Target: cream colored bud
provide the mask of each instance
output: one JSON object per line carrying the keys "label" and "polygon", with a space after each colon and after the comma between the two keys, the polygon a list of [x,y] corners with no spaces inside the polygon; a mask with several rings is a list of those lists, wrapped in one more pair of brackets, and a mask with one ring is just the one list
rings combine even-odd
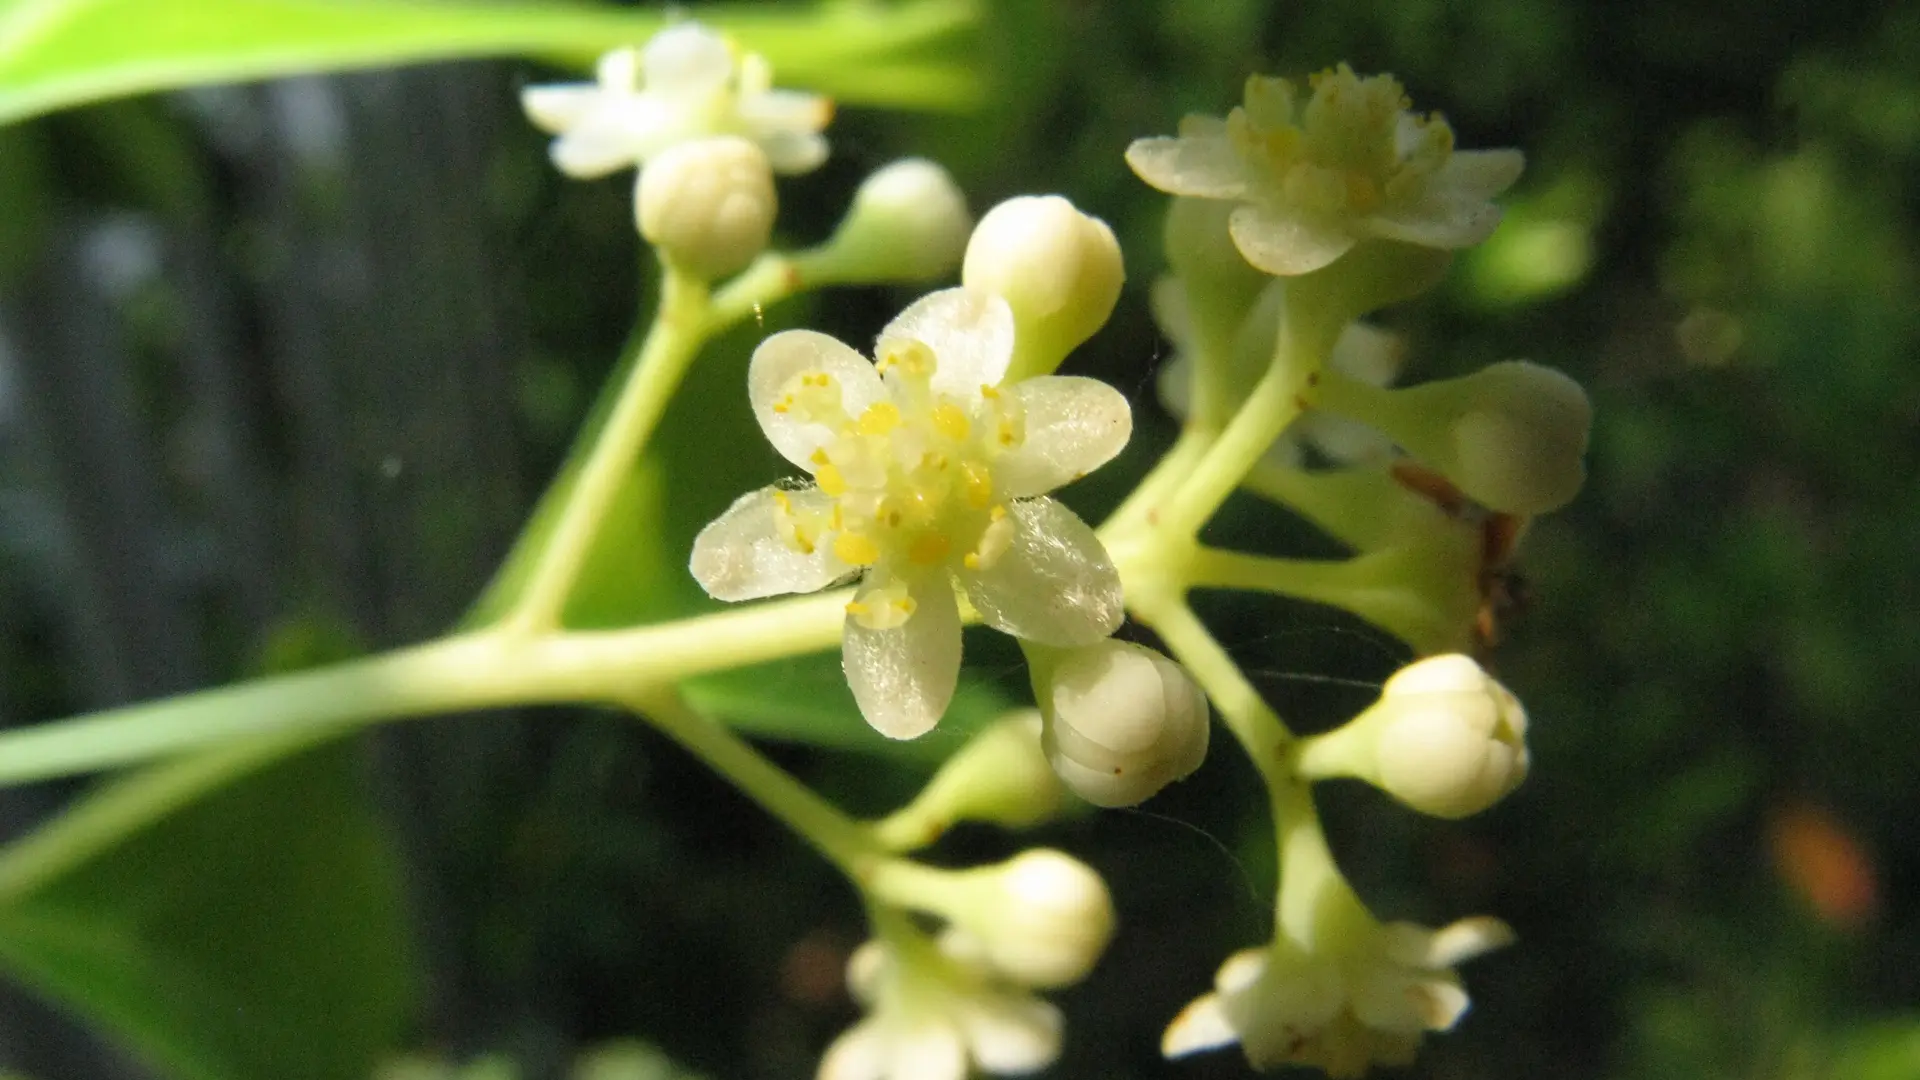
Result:
{"label": "cream colored bud", "polygon": [[1081,212],[1062,196],[1018,196],[994,207],[978,223],[967,246],[962,271],[963,285],[999,294],[1013,309],[1016,327],[1015,357],[1007,382],[1051,373],[1069,353],[1105,324],[1117,301],[1125,276],[1121,251],[1106,223]]}
{"label": "cream colored bud", "polygon": [[1453,463],[1448,472],[1466,494],[1494,509],[1525,514],[1544,514],[1571,501],[1585,481],[1584,460],[1592,417],[1590,401],[1578,383],[1559,371],[1522,361],[1497,363],[1468,378],[1474,400],[1452,424]]}
{"label": "cream colored bud", "polygon": [[972,222],[964,195],[942,165],[918,158],[897,161],[874,172],[860,186],[844,219],[826,245],[802,257],[808,261],[804,274],[814,280],[851,283],[928,282],[948,276],[961,259]]}
{"label": "cream colored bud", "polygon": [[1002,864],[970,872],[966,900],[949,911],[952,924],[977,942],[990,966],[1018,982],[1041,988],[1068,986],[1081,980],[1096,964],[1115,930],[1116,918],[1105,882],[1090,867],[1055,849],[1029,850]]}
{"label": "cream colored bud", "polygon": [[890,851],[914,851],[935,841],[952,825],[961,821],[985,822],[1015,829],[1031,827],[1054,817],[1063,801],[1064,789],[1041,749],[1041,715],[1035,710],[1024,710],[996,722],[978,733],[944,763],[912,803],[875,825],[877,836]]}
{"label": "cream colored bud", "polygon": [[1369,781],[1413,809],[1442,818],[1463,818],[1492,806],[1522,783],[1529,769],[1529,755],[1525,743],[1526,715],[1518,699],[1468,656],[1451,654],[1420,659],[1386,681],[1379,700],[1347,725],[1309,740],[1301,751],[1300,769],[1308,777],[1351,776]]}
{"label": "cream colored bud", "polygon": [[1150,648],[1109,640],[1062,654],[1044,675],[1045,687],[1037,686],[1046,720],[1042,742],[1049,761],[1066,785],[1090,802],[1107,807],[1131,806],[1146,800],[1169,783],[1191,774],[1204,760],[1211,730],[1206,696],[1178,664]]}
{"label": "cream colored bud", "polygon": [[640,233],[677,267],[710,281],[740,269],[766,248],[777,211],[777,199],[768,158],[756,144],[736,136],[718,136],[675,145],[649,161],[639,177],[636,195],[636,217]]}

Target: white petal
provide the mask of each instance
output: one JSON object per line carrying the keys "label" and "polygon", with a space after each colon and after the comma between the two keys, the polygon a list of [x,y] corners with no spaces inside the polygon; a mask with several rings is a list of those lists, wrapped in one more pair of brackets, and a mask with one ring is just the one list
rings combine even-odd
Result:
{"label": "white petal", "polygon": [[832,118],[833,108],[829,99],[811,93],[789,90],[774,90],[743,97],[739,105],[739,112],[742,119],[757,131],[768,133],[782,131],[812,133],[822,130]]}
{"label": "white petal", "polygon": [[674,95],[691,94],[718,88],[732,76],[734,65],[733,56],[724,39],[698,23],[682,22],[662,30],[649,40],[640,62],[646,89]]}
{"label": "white petal", "polygon": [[1239,1040],[1239,1035],[1228,1019],[1219,994],[1208,993],[1188,1004],[1167,1028],[1161,1042],[1161,1055],[1171,1059],[1232,1044]]}
{"label": "white petal", "polygon": [[639,159],[632,141],[622,129],[590,114],[582,122],[554,140],[549,149],[550,160],[562,173],[577,179],[595,179],[637,164]]}
{"label": "white petal", "polygon": [[1000,1075],[1018,1075],[1037,1071],[1052,1063],[1059,1055],[1062,1039],[1062,1019],[1058,1009],[1038,999],[1007,996],[970,1002],[960,1013],[959,1020],[965,1032],[972,1058],[982,1071]]}
{"label": "white petal", "polygon": [[597,61],[595,70],[597,83],[606,90],[631,94],[639,88],[641,61],[639,50],[632,48],[610,50]]}
{"label": "white petal", "polygon": [[1331,366],[1370,385],[1385,386],[1392,382],[1403,366],[1406,349],[1401,335],[1361,322],[1354,322],[1345,327],[1336,341],[1329,358]]}
{"label": "white petal", "polygon": [[890,1033],[875,1020],[869,1017],[838,1036],[824,1054],[816,1074],[817,1080],[889,1080],[888,1071],[890,1060]]}
{"label": "white petal", "polygon": [[1092,644],[1109,636],[1124,619],[1124,597],[1118,574],[1095,532],[1071,511],[1053,499],[1043,497],[1014,503],[1009,512],[1016,524],[1010,547],[987,569],[958,571],[971,603],[988,624],[1004,632],[1046,645],[1070,647]]}
{"label": "white petal", "polygon": [[552,84],[525,87],[521,92],[521,101],[524,112],[536,127],[550,134],[558,134],[576,125],[601,96],[599,88],[593,84]]}
{"label": "white petal", "polygon": [[749,365],[748,382],[749,399],[759,425],[777,451],[794,464],[812,470],[809,456],[835,436],[834,429],[823,423],[806,421],[773,408],[788,390],[790,381],[805,372],[824,371],[838,382],[842,396],[842,408],[851,419],[886,396],[885,389],[872,364],[853,349],[826,334],[805,330],[790,330],[768,337],[755,351]]}
{"label": "white petal", "polygon": [[1276,275],[1289,276],[1308,273],[1326,266],[1351,249],[1356,239],[1338,222],[1312,217],[1288,207],[1250,206],[1237,208],[1230,217],[1229,228],[1235,244],[1246,259],[1257,268]]}
{"label": "white petal", "polygon": [[1448,968],[1513,943],[1516,938],[1513,930],[1501,920],[1488,916],[1478,916],[1459,920],[1437,931],[1430,931],[1411,923],[1390,923],[1385,928],[1388,956],[1401,963],[1431,969]]}
{"label": "white petal", "polygon": [[1426,198],[1408,207],[1393,209],[1364,218],[1360,224],[1366,233],[1379,238],[1447,250],[1455,250],[1479,244],[1497,228],[1501,218],[1500,208],[1486,200],[1456,197],[1448,198],[1430,194]]}
{"label": "white petal", "polygon": [[1238,199],[1246,196],[1245,168],[1231,141],[1224,136],[1224,126],[1218,133],[1174,138],[1160,137],[1137,139],[1126,150],[1126,161],[1146,183],[1167,193],[1209,199]]}
{"label": "white petal", "polygon": [[830,151],[825,138],[816,133],[780,130],[757,135],[757,142],[766,154],[771,168],[780,175],[798,175],[813,171],[825,161]]}
{"label": "white petal", "polygon": [[935,391],[965,398],[978,397],[981,385],[996,386],[1005,374],[1012,356],[1014,329],[1013,313],[1004,298],[986,291],[960,287],[934,292],[914,302],[880,332],[876,355],[884,353],[892,342],[918,341],[932,350],[938,363],[931,384]]}
{"label": "white petal", "polygon": [[867,629],[850,616],[846,622],[843,649],[843,668],[864,718],[884,735],[896,739],[911,739],[933,728],[944,713],[956,689],[961,657],[961,626],[953,591],[944,578],[937,577],[916,583],[910,592],[917,606],[902,627],[882,630]]}
{"label": "white petal", "polygon": [[1025,414],[1025,440],[996,460],[994,467],[995,488],[1009,498],[1020,498],[1043,494],[1083,476],[1111,460],[1124,448],[1132,431],[1130,404],[1120,392],[1100,380],[1069,376],[1045,376],[1022,381],[1008,390]]}
{"label": "white petal", "polygon": [[1438,173],[1428,182],[1435,189],[1464,198],[1485,200],[1501,193],[1517,181],[1524,168],[1524,156],[1520,151],[1512,149],[1454,152]]}
{"label": "white petal", "polygon": [[1416,1035],[1427,1030],[1442,1031],[1449,1030],[1468,1009],[1470,998],[1452,975],[1420,974],[1407,969],[1389,966],[1368,971],[1356,981],[1349,1003],[1355,1017],[1368,1027],[1395,1034]]}
{"label": "white petal", "polygon": [[[692,575],[713,598],[731,602],[820,590],[854,569],[833,556],[830,544],[820,544],[811,555],[790,546],[780,535],[777,525],[776,489],[768,488],[743,495],[696,536],[690,563]],[[778,493],[799,513],[815,512],[825,516],[833,501],[813,488]]]}
{"label": "white petal", "polygon": [[896,1031],[892,1038],[886,1076],[890,1080],[966,1080],[967,1060],[964,1040],[960,1032],[952,1026],[941,1023],[928,1023],[916,1028]]}

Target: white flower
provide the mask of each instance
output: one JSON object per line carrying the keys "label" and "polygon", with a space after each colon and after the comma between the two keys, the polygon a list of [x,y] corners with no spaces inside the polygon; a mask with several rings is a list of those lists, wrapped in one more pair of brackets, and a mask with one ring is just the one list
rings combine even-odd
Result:
{"label": "white flower", "polygon": [[962,272],[963,285],[1001,295],[1012,308],[1018,333],[1013,378],[1018,379],[1054,372],[1068,353],[1105,325],[1118,300],[1125,277],[1122,255],[1111,229],[1101,220],[1083,213],[1063,196],[1016,196],[997,205],[980,220],[967,244]]}
{"label": "white flower", "polygon": [[848,964],[848,980],[856,998],[869,1008],[868,1015],[836,1040],[823,1055],[818,1080],[962,1080],[972,1068],[997,1075],[1022,1075],[1040,1070],[1059,1056],[1062,1019],[1055,1007],[1024,991],[999,985],[985,972],[963,958],[926,951],[905,954],[874,940],[857,949]]}
{"label": "white flower", "polygon": [[1275,275],[1301,275],[1327,266],[1364,239],[1381,239],[1443,249],[1460,249],[1483,241],[1499,223],[1499,210],[1488,200],[1516,181],[1524,163],[1518,150],[1455,152],[1452,129],[1438,116],[1416,116],[1399,83],[1389,75],[1360,78],[1344,64],[1310,78],[1311,98],[1302,106],[1288,80],[1255,76],[1246,83],[1244,103],[1223,119],[1190,115],[1180,124],[1180,136],[1139,139],[1128,148],[1127,161],[1146,182],[1168,193],[1239,203],[1228,224],[1235,244],[1251,264]]}
{"label": "white flower", "polygon": [[843,654],[845,672],[865,718],[890,738],[912,738],[934,726],[955,690],[962,646],[955,585],[987,625],[1045,645],[1070,648],[1104,639],[1124,617],[1118,574],[1093,530],[1045,493],[1096,468],[1118,454],[1131,432],[1126,398],[1102,382],[1078,377],[1042,377],[1000,387],[1013,350],[1013,317],[1004,299],[962,287],[932,294],[914,303],[880,333],[874,363],[832,337],[804,330],[778,333],[758,347],[749,366],[749,397],[761,427],[780,454],[814,475],[814,486],[763,489],[742,497],[696,537],[690,570],[710,595],[729,602],[819,589],[857,573],[862,585],[847,609]]}
{"label": "white flower", "polygon": [[1051,666],[1043,683],[1036,677],[1036,692],[1044,705],[1043,749],[1060,779],[1089,802],[1105,807],[1136,806],[1169,784],[1194,772],[1204,760],[1210,737],[1209,711],[1205,695],[1181,666],[1158,652],[1135,644],[1110,640],[1068,653]]}
{"label": "white flower", "polygon": [[535,125],[556,136],[550,151],[555,165],[567,175],[586,180],[644,164],[674,144],[717,135],[738,135],[758,144],[777,173],[798,174],[815,169],[827,157],[827,144],[820,133],[833,114],[829,100],[809,94],[771,89],[771,70],[758,54],[739,54],[725,39],[695,22],[682,22],[658,32],[641,51],[630,48],[607,53],[598,63],[595,83],[533,86],[522,91],[522,106]]}
{"label": "white flower", "polygon": [[635,203],[639,233],[680,267],[708,281],[742,268],[766,247],[777,211],[777,195],[765,155],[753,143],[736,136],[716,136],[673,146],[661,153],[639,179]]}
{"label": "white flower", "polygon": [[1336,952],[1306,952],[1287,941],[1234,954],[1217,972],[1214,991],[1191,1002],[1165,1031],[1161,1052],[1169,1058],[1240,1042],[1250,1063],[1261,1070],[1291,1064],[1318,1067],[1332,1077],[1360,1077],[1374,1064],[1401,1065],[1411,1061],[1424,1032],[1450,1030],[1470,1004],[1453,966],[1511,942],[1513,932],[1497,919],[1479,917],[1460,921],[1436,931],[1409,923],[1367,924]]}

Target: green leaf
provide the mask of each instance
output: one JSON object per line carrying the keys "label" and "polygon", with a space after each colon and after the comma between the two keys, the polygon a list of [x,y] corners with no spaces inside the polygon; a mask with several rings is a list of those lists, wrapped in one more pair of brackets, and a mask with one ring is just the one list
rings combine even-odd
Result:
{"label": "green leaf", "polygon": [[[0,858],[0,969],[115,1035],[170,1076],[196,1080],[360,1080],[402,1034],[417,994],[398,863],[383,831],[364,803],[352,745],[338,744],[285,761],[183,807],[165,796],[177,776],[180,789],[200,790],[194,775],[229,751],[162,766],[104,786]],[[136,808],[167,804],[158,820],[118,842]]]}
{"label": "green leaf", "polygon": [[[431,0],[0,0],[0,124],[70,106],[120,96],[196,85],[424,61],[507,55],[537,56],[580,65],[604,51],[644,40],[664,21],[658,9],[625,9],[591,4]],[[857,104],[958,110],[979,102],[980,88],[967,66],[942,58],[914,57],[976,19],[974,0],[920,0],[910,4],[712,5],[700,8],[700,19],[732,34],[746,47],[767,55],[784,85],[809,87]]]}

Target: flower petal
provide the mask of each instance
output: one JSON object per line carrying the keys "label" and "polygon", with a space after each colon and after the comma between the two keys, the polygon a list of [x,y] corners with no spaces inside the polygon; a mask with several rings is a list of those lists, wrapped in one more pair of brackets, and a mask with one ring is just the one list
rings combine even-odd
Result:
{"label": "flower petal", "polygon": [[1430,189],[1465,198],[1484,200],[1499,194],[1516,182],[1524,169],[1524,155],[1517,149],[1500,149],[1480,151],[1456,151],[1429,181]]}
{"label": "flower petal", "polygon": [[720,88],[734,73],[734,58],[723,37],[697,23],[689,21],[666,27],[648,41],[640,60],[646,90],[675,96],[696,94]]}
{"label": "flower petal", "polygon": [[1252,265],[1268,273],[1285,276],[1304,274],[1324,267],[1351,249],[1356,240],[1339,222],[1310,216],[1291,207],[1259,205],[1237,207],[1230,218],[1229,229],[1236,246]]}
{"label": "flower petal", "polygon": [[733,602],[786,594],[818,591],[854,569],[833,556],[830,544],[819,544],[810,555],[783,539],[778,521],[780,499],[785,499],[797,516],[817,515],[823,519],[831,512],[832,500],[815,489],[784,491],[769,487],[743,495],[696,536],[690,563],[691,574],[713,598]]}
{"label": "flower petal", "polygon": [[988,624],[1001,631],[1046,645],[1070,647],[1092,644],[1109,636],[1124,619],[1124,597],[1118,574],[1095,532],[1071,511],[1053,499],[1043,497],[1014,503],[1009,510],[1016,527],[1009,548],[987,568],[957,572],[971,603]]}
{"label": "flower petal", "polygon": [[596,83],[605,90],[629,94],[639,90],[642,60],[640,50],[628,47],[609,51],[600,57],[595,67]]}
{"label": "flower petal", "polygon": [[1500,207],[1485,200],[1429,193],[1425,198],[1409,206],[1391,209],[1370,216],[1357,223],[1365,233],[1379,238],[1447,250],[1458,250],[1483,242],[1497,227],[1502,217]]}
{"label": "flower petal", "polygon": [[[1128,148],[1125,155],[1127,163],[1149,185],[1172,194],[1211,199],[1238,199],[1246,196],[1247,186],[1243,162],[1222,127],[1214,131],[1175,138],[1159,137],[1136,139]],[[1199,132],[1205,129],[1183,123],[1183,131]]]}
{"label": "flower petal", "polygon": [[521,102],[524,112],[535,127],[550,134],[558,134],[576,125],[599,99],[602,94],[596,84],[550,84],[525,87],[521,92]]}
{"label": "flower petal", "polygon": [[827,140],[817,133],[791,130],[775,130],[758,134],[756,141],[766,155],[773,171],[782,175],[798,175],[813,171],[827,159],[829,152]]}
{"label": "flower petal", "polygon": [[578,179],[595,179],[635,165],[639,159],[633,141],[619,125],[606,122],[595,112],[590,112],[576,125],[554,140],[549,149],[550,161],[565,175]]}
{"label": "flower petal", "polygon": [[1004,1075],[1019,1075],[1038,1071],[1053,1062],[1059,1055],[1062,1039],[1062,1018],[1058,1009],[1043,1001],[1030,997],[994,996],[976,998],[966,1002],[958,1012],[972,1058],[982,1072]]}
{"label": "flower petal", "polygon": [[889,739],[911,739],[932,729],[944,713],[956,689],[961,657],[961,625],[952,588],[942,576],[914,582],[910,592],[916,608],[903,625],[890,629],[868,629],[850,615],[846,621],[843,648],[843,668],[858,705],[867,721]]}
{"label": "flower petal", "polygon": [[978,397],[981,386],[997,386],[1007,371],[1013,351],[1014,323],[1011,309],[1002,297],[982,290],[960,287],[934,292],[914,302],[880,332],[876,355],[884,355],[892,344],[916,340],[931,349],[938,363],[930,385],[937,392],[968,398]]}
{"label": "flower petal", "polygon": [[965,1080],[967,1073],[966,1047],[962,1034],[952,1025],[930,1020],[917,1027],[902,1030],[897,1028],[892,1034],[888,1064],[885,1076],[890,1080]]}
{"label": "flower petal", "polygon": [[833,377],[840,389],[842,409],[850,419],[886,397],[885,389],[872,364],[853,349],[828,335],[808,330],[789,330],[770,336],[755,350],[748,369],[748,394],[755,416],[771,444],[789,461],[811,471],[810,455],[837,435],[831,425],[803,417],[793,410],[777,411],[776,407],[790,390],[790,382],[802,374],[821,371]]}
{"label": "flower petal", "polygon": [[1007,497],[1020,498],[1043,494],[1081,477],[1111,460],[1125,447],[1132,430],[1130,405],[1123,394],[1102,381],[1072,376],[1044,376],[1025,380],[1008,389],[1024,413],[1025,440],[998,458],[994,465],[995,487]]}
{"label": "flower petal", "polygon": [[1162,1056],[1171,1059],[1232,1044],[1239,1040],[1239,1035],[1227,1017],[1220,995],[1210,992],[1188,1004],[1176,1017],[1164,1032],[1161,1043]]}
{"label": "flower petal", "polygon": [[823,1054],[816,1076],[817,1080],[890,1080],[889,1072],[891,1043],[890,1034],[875,1018],[863,1020],[837,1037]]}

